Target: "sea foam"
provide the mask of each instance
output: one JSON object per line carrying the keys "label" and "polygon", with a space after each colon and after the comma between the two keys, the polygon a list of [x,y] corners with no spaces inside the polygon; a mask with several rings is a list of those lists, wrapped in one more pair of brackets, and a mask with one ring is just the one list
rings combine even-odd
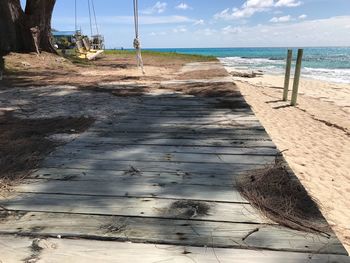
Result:
{"label": "sea foam", "polygon": [[[268,74],[284,74],[285,62],[286,61],[278,59],[256,58],[234,57],[224,57],[219,59],[226,67],[230,67],[234,69],[243,70],[259,71]],[[325,81],[341,83],[350,83],[350,69],[332,69],[322,68],[302,67],[302,76],[308,77],[314,79]]]}

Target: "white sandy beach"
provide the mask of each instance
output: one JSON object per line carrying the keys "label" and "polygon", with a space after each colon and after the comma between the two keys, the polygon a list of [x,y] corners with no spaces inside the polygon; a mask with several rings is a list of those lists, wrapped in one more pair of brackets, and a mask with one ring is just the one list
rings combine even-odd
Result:
{"label": "white sandy beach", "polygon": [[[273,140],[281,151],[289,164],[307,190],[319,202],[323,214],[345,246],[350,251],[350,141],[350,85],[330,83],[308,79],[302,79],[299,89],[300,93],[297,107],[290,107],[288,102],[281,101],[284,81],[283,76],[264,75],[260,77],[250,79],[246,78],[234,77],[234,80]],[[293,83],[291,79],[290,90]],[[233,70],[228,67],[228,71]]]}

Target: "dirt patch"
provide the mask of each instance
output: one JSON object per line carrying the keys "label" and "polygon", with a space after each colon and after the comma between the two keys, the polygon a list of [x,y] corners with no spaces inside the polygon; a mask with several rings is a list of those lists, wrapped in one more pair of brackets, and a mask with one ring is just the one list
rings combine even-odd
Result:
{"label": "dirt patch", "polygon": [[232,97],[241,96],[240,92],[239,91],[234,83],[226,82],[208,83],[202,82],[200,83],[196,83],[167,85],[166,87],[162,87],[164,88],[172,90],[186,94],[191,95],[202,97]]}
{"label": "dirt patch", "polygon": [[173,215],[180,218],[192,218],[200,216],[204,216],[208,215],[210,208],[209,204],[205,203],[206,202],[187,200],[179,200],[181,201],[176,201],[172,203],[168,211]]}
{"label": "dirt patch", "polygon": [[316,233],[329,233],[330,229],[327,223],[322,215],[316,202],[312,199],[296,177],[290,174],[282,164],[276,164],[238,177],[237,182],[238,188],[243,197],[250,201],[250,203],[260,211],[268,218],[284,226],[297,230]]}
{"label": "dirt patch", "polygon": [[199,70],[191,71],[179,74],[175,79],[179,80],[196,79],[210,79],[214,78],[227,77],[228,75],[227,71],[223,68],[219,68],[215,69],[216,68],[209,70]]}
{"label": "dirt patch", "polygon": [[0,116],[0,188],[5,188],[12,185],[20,180],[30,174],[32,170],[37,168],[45,156],[61,143],[50,141],[47,137],[54,134],[63,133],[79,133],[84,131],[95,121],[91,118],[80,117],[78,118],[65,118],[35,119],[21,119],[14,117],[12,113],[6,112]]}

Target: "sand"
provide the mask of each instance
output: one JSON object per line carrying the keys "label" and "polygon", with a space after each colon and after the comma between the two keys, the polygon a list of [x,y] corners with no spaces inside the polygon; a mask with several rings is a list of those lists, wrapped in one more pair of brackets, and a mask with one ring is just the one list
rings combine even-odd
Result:
{"label": "sand", "polygon": [[285,158],[306,189],[319,203],[323,214],[346,248],[350,253],[350,116],[350,84],[337,84],[308,79],[301,79],[300,92],[297,107],[290,107],[289,103],[281,101],[284,81],[283,76],[273,76],[265,75],[251,79],[245,78],[233,77],[234,81],[279,149],[283,152]]}

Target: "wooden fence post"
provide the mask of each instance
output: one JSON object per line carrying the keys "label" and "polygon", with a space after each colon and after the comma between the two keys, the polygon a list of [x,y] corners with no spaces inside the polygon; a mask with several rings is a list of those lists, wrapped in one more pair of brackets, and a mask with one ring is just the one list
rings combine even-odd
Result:
{"label": "wooden fence post", "polygon": [[290,79],[291,65],[292,59],[292,55],[293,51],[290,49],[289,48],[287,55],[286,69],[285,76],[284,86],[283,97],[283,101],[287,101],[288,97],[288,92]]}
{"label": "wooden fence post", "polygon": [[293,106],[295,106],[297,102],[298,91],[299,85],[300,77],[302,62],[303,53],[303,49],[299,49],[298,51],[298,55],[296,65],[294,78],[292,95],[291,104]]}

